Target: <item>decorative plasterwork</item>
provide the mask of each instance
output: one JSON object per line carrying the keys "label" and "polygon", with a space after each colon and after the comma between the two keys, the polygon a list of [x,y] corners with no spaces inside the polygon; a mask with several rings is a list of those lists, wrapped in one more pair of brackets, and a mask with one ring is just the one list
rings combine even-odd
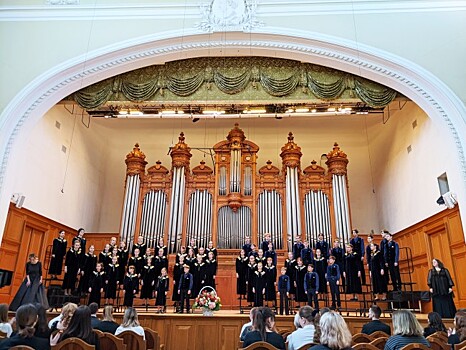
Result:
{"label": "decorative plasterwork", "polygon": [[47,5],[79,5],[80,1],[78,0],[46,0],[45,3]]}

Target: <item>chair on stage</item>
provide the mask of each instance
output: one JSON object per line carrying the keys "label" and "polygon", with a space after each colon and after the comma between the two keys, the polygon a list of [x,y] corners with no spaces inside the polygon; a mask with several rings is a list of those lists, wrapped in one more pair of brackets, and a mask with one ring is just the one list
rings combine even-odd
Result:
{"label": "chair on stage", "polygon": [[374,339],[373,337],[363,333],[357,333],[352,336],[352,344],[354,345],[360,343],[369,343]]}
{"label": "chair on stage", "polygon": [[155,350],[159,350],[160,346],[160,338],[157,332],[149,328],[145,327],[144,328],[145,336],[146,340],[146,344],[147,350],[151,350],[151,349]]}
{"label": "chair on stage", "polygon": [[127,348],[127,349],[136,350],[146,350],[146,345],[145,341],[142,336],[139,335],[132,331],[125,331],[117,335],[118,338],[122,338]]}
{"label": "chair on stage", "polygon": [[104,350],[126,350],[127,348],[124,342],[124,340],[110,333],[104,332],[99,332],[102,334],[99,334],[100,348]]}
{"label": "chair on stage", "polygon": [[418,343],[411,343],[401,348],[400,350],[411,350],[416,349],[425,350],[429,350],[430,348],[425,345]]}
{"label": "chair on stage", "polygon": [[88,344],[79,338],[73,337],[74,338],[69,338],[63,341],[52,347],[53,350],[95,350],[95,346],[93,345]]}
{"label": "chair on stage", "polygon": [[260,341],[262,342],[256,342],[252,344],[247,347],[239,349],[240,350],[278,350],[277,348],[270,344],[266,342]]}
{"label": "chair on stage", "polygon": [[353,344],[352,349],[355,350],[378,350],[380,349],[370,343],[358,343],[354,345]]}
{"label": "chair on stage", "polygon": [[372,337],[372,339],[376,339],[382,337],[386,337],[388,338],[389,336],[390,335],[382,331],[377,331],[372,333],[371,332],[370,337]]}
{"label": "chair on stage", "polygon": [[23,345],[18,345],[10,348],[8,349],[10,350],[33,350],[35,349],[29,346]]}
{"label": "chair on stage", "polygon": [[432,335],[428,337],[427,338],[427,339],[431,345],[431,349],[434,350],[449,350],[451,349],[451,345],[446,342],[445,342],[439,337]]}
{"label": "chair on stage", "polygon": [[382,337],[378,337],[371,341],[370,344],[374,345],[376,347],[381,350],[383,350],[388,339],[387,335]]}

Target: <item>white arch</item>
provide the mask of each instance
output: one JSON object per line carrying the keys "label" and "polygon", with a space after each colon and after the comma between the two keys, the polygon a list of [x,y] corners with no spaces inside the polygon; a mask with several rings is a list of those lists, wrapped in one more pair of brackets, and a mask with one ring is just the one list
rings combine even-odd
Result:
{"label": "white arch", "polygon": [[[48,110],[63,98],[80,88],[120,73],[146,66],[178,59],[205,56],[266,56],[292,59],[324,65],[355,74],[379,82],[400,92],[414,101],[433,119],[446,124],[455,143],[457,156],[462,174],[463,185],[462,189],[456,189],[459,199],[466,198],[466,181],[465,138],[459,135],[466,135],[466,108],[459,98],[441,81],[432,74],[414,63],[384,51],[345,40],[315,33],[268,27],[253,33],[232,33],[200,34],[194,30],[188,34],[187,30],[163,33],[119,43],[115,45],[102,48],[62,63],[45,72],[25,87],[7,106],[0,117],[0,227],[4,227],[10,196],[10,181],[14,175],[8,167],[8,162],[14,155],[14,145],[20,132],[27,133],[27,127],[32,125]],[[464,226],[466,221],[463,216]]]}

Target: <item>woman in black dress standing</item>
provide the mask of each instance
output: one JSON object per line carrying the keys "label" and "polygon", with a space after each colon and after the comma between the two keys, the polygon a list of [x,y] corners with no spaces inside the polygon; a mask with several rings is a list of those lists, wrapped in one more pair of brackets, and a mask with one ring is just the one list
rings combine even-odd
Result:
{"label": "woman in black dress standing", "polygon": [[65,260],[65,274],[62,287],[64,291],[65,295],[70,295],[75,289],[76,285],[77,277],[80,272],[81,254],[80,244],[78,240],[76,240],[73,245],[67,253]]}
{"label": "woman in black dress standing", "polygon": [[448,269],[446,269],[441,261],[434,258],[432,262],[433,268],[429,271],[427,283],[432,294],[433,306],[433,311],[439,313],[442,318],[453,318],[456,312],[456,308],[453,299],[453,292],[452,288],[454,285]]}
{"label": "woman in black dress standing", "polygon": [[361,272],[361,262],[360,257],[358,253],[353,251],[353,248],[351,244],[346,244],[346,252],[344,255],[344,267],[343,274],[346,280],[346,294],[351,294],[354,296],[349,300],[358,300],[357,295],[362,293],[361,278],[360,280]]}
{"label": "woman in black dress standing", "polygon": [[250,255],[249,258],[249,262],[247,266],[246,280],[247,282],[247,300],[252,306],[253,301],[254,303],[255,296],[253,292],[253,290],[255,271],[257,270],[257,266],[254,255]]}
{"label": "woman in black dress standing", "polygon": [[10,305],[10,310],[15,311],[22,305],[30,303],[38,303],[44,306],[45,309],[50,308],[47,300],[42,282],[42,266],[34,252],[29,255],[29,261],[26,265],[26,277],[23,282]]}
{"label": "woman in black dress standing", "polygon": [[307,295],[305,290],[304,281],[305,276],[307,272],[307,268],[308,267],[303,264],[303,260],[300,256],[297,259],[297,264],[295,267],[294,284],[296,289],[295,300],[295,301],[299,303],[303,302],[307,302]]}
{"label": "woman in black dress standing", "polygon": [[63,259],[66,254],[67,242],[65,238],[65,231],[61,230],[59,233],[59,237],[54,239],[52,249],[52,257],[50,261],[49,269],[48,273],[52,276],[52,279],[56,279],[58,274],[59,275],[62,273]]}
{"label": "woman in black dress standing", "polygon": [[103,265],[102,263],[97,263],[94,271],[91,272],[89,278],[88,290],[90,294],[89,296],[88,305],[94,302],[98,304],[100,309],[101,300],[103,289],[105,285],[106,278]]}
{"label": "woman in black dress standing", "polygon": [[371,254],[367,257],[370,262],[369,267],[370,275],[372,283],[372,291],[374,295],[376,301],[379,300],[379,294],[383,294],[381,300],[386,300],[387,286],[386,280],[384,274],[385,274],[384,269],[385,265],[384,262],[384,258],[382,254],[378,248],[377,244],[373,243],[369,245]]}
{"label": "woman in black dress standing", "polygon": [[319,284],[319,294],[322,296],[326,294],[327,292],[327,286],[325,282],[326,281],[325,277],[327,270],[328,262],[327,264],[327,259],[323,255],[320,249],[316,249],[315,256],[313,260],[315,271],[318,274],[320,283]]}
{"label": "woman in black dress standing", "polygon": [[248,259],[245,253],[244,249],[241,249],[240,254],[236,259],[235,265],[236,267],[237,289],[237,294],[243,298],[244,300],[244,295],[245,297],[247,291],[246,287],[246,275],[247,271]]}

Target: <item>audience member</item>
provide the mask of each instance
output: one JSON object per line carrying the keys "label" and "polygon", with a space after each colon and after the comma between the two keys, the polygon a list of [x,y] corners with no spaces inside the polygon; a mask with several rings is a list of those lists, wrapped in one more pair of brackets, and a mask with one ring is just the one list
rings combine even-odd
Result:
{"label": "audience member", "polygon": [[250,320],[250,322],[245,323],[242,327],[240,333],[240,340],[243,341],[244,341],[246,335],[252,330],[252,326],[255,315],[258,311],[258,308],[256,307],[252,307],[254,308],[251,308],[249,316]]}
{"label": "audience member", "polygon": [[35,331],[34,327],[37,321],[38,316],[36,308],[31,304],[26,304],[19,307],[16,312],[16,317],[17,333],[14,335],[0,342],[0,350],[7,350],[18,345],[26,345],[32,347],[33,349],[48,350],[50,349],[50,345],[48,339],[40,338],[34,335]]}
{"label": "audience member", "polygon": [[419,323],[414,315],[410,311],[406,310],[399,310],[394,312],[392,317],[393,327],[393,331],[394,335],[389,338],[385,346],[384,350],[398,350],[407,345],[413,343],[419,343],[424,345],[430,348],[430,344],[423,335],[423,331],[422,327]]}
{"label": "audience member", "polygon": [[61,316],[60,320],[53,323],[51,327],[52,333],[50,340],[50,345],[55,346],[58,342],[61,335],[67,328],[70,323],[72,317],[77,309],[77,305],[73,303],[67,303],[62,309]]}
{"label": "audience member", "polygon": [[101,322],[97,317],[98,308],[99,308],[98,304],[96,303],[91,303],[89,306],[89,307],[91,314],[91,324],[92,328],[96,328]]}
{"label": "audience member", "polygon": [[274,314],[269,307],[259,307],[253,321],[253,330],[247,334],[243,343],[243,347],[246,347],[254,343],[262,341],[269,343],[279,349],[285,349],[285,345],[282,336],[275,331],[275,325]]}
{"label": "audience member", "polygon": [[466,340],[466,312],[461,310],[461,311],[456,312],[454,319],[454,327],[453,329],[449,328],[448,331],[448,344],[455,345],[453,344],[458,344],[463,341]]}
{"label": "audience member", "polygon": [[381,331],[385,333],[389,336],[391,335],[391,330],[390,326],[380,321],[379,319],[381,315],[382,311],[379,306],[375,305],[372,305],[369,309],[368,317],[372,320],[370,322],[364,325],[361,332],[365,334],[369,335],[377,331]]}
{"label": "audience member", "polygon": [[44,338],[48,340],[50,339],[50,336],[52,332],[50,328],[48,326],[47,320],[46,311],[43,305],[39,303],[34,304],[34,305],[37,311],[38,317],[37,324],[36,322],[35,329],[35,336],[40,338]]}
{"label": "audience member", "polygon": [[9,306],[6,304],[0,304],[0,330],[4,333],[6,333],[7,337],[10,337],[13,331],[11,324],[8,320],[8,312]]}
{"label": "audience member", "polygon": [[350,332],[346,323],[341,315],[333,311],[329,311],[321,315],[319,324],[321,332],[320,339],[320,344],[312,347],[309,349],[318,350],[336,350],[351,349],[352,340],[352,336]]}
{"label": "audience member", "polygon": [[439,313],[435,312],[430,312],[428,315],[428,327],[424,328],[424,332],[423,333],[424,337],[428,337],[428,336],[437,332],[442,332],[447,333],[447,330],[445,326]]}
{"label": "audience member", "polygon": [[109,305],[104,306],[103,314],[103,318],[101,322],[95,327],[93,328],[103,332],[107,332],[113,334],[115,334],[115,332],[119,326],[115,321],[113,317],[113,306]]}
{"label": "audience member", "polygon": [[317,344],[321,343],[320,342],[321,331],[320,326],[320,319],[322,315],[332,310],[328,307],[324,307],[319,310],[314,310],[313,314],[314,318],[314,325],[315,329],[313,342]]}
{"label": "audience member", "polygon": [[100,342],[97,334],[93,330],[91,324],[91,312],[88,306],[84,305],[80,305],[76,310],[73,315],[67,328],[63,332],[58,342],[59,343],[69,338],[78,338],[90,345],[94,345],[96,350],[100,350]]}
{"label": "audience member", "polygon": [[301,327],[296,330],[287,337],[288,345],[288,350],[292,350],[299,349],[303,346],[309,343],[313,343],[314,341],[315,326],[314,325],[314,309],[309,306],[304,306],[299,309],[298,316]]}
{"label": "audience member", "polygon": [[125,311],[122,324],[116,329],[115,334],[116,335],[117,335],[125,331],[132,331],[138,334],[139,335],[143,336],[143,337],[145,341],[145,335],[143,327],[140,326],[138,319],[137,311],[132,307],[128,307]]}
{"label": "audience member", "polygon": [[299,312],[297,312],[294,317],[293,323],[296,329],[296,330],[302,328],[302,326],[300,322],[300,317]]}

